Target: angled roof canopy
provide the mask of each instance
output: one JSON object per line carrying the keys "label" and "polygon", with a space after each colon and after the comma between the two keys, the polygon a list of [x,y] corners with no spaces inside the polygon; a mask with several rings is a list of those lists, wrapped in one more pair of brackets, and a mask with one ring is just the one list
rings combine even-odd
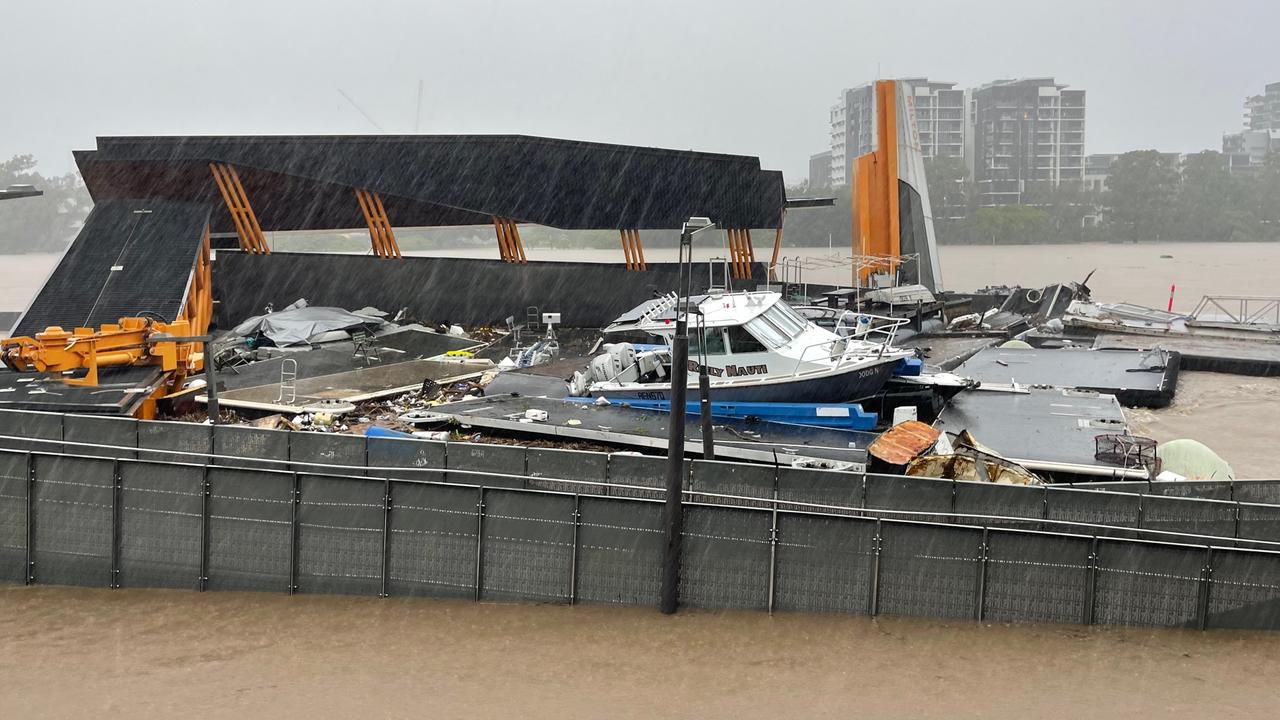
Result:
{"label": "angled roof canopy", "polygon": [[[130,198],[217,202],[217,190],[209,169],[211,162],[235,166],[264,230],[347,228],[365,224],[352,194],[356,188],[380,193],[395,226],[435,226],[488,224],[496,217],[566,229],[677,229],[690,216],[707,216],[724,228],[778,228],[786,202],[781,172],[761,170],[759,158],[510,135],[414,136],[372,136],[99,137],[97,150],[75,152],[76,161],[95,201]],[[230,217],[215,210],[214,232],[231,230]]]}

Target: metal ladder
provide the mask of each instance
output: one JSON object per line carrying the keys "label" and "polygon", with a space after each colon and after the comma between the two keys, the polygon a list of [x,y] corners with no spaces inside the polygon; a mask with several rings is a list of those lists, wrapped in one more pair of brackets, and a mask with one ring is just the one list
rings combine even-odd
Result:
{"label": "metal ladder", "polygon": [[277,400],[277,404],[293,404],[296,400],[297,360],[292,358],[286,358],[282,361],[281,370],[280,390]]}

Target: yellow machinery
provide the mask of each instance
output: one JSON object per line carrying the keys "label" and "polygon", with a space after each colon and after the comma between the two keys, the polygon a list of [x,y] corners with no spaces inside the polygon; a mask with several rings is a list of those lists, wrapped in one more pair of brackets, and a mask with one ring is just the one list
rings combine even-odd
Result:
{"label": "yellow machinery", "polygon": [[[153,399],[180,390],[188,375],[203,369],[203,353],[197,351],[200,343],[190,336],[190,325],[185,318],[168,324],[140,317],[120,318],[117,324],[105,324],[98,328],[77,328],[69,332],[60,327],[50,327],[32,337],[18,337],[0,340],[0,357],[6,365],[19,372],[69,373],[83,369],[87,371],[80,377],[64,376],[63,383],[75,386],[98,386],[100,368],[142,365],[156,365],[167,374],[165,381],[147,405],[153,406]],[[143,410],[143,416],[154,414],[152,407]]]}

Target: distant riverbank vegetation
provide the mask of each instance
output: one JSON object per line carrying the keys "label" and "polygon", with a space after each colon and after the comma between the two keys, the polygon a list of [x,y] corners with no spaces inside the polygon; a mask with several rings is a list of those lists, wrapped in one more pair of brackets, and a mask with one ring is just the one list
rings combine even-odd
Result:
{"label": "distant riverbank vegetation", "polygon": [[[1177,157],[1151,150],[1120,154],[1111,167],[1104,191],[1090,191],[1073,184],[1055,188],[1028,185],[1021,205],[982,208],[962,160],[946,158],[926,162],[926,175],[939,243],[960,245],[1047,244],[1091,242],[1222,241],[1280,241],[1280,154],[1271,154],[1263,165],[1246,172],[1228,172],[1226,159],[1220,152],[1208,151]],[[849,240],[851,223],[850,189],[846,186],[824,191],[800,186],[787,189],[790,197],[835,195],[835,205],[830,209],[793,211],[786,220],[786,234],[790,243],[800,245],[825,245],[830,234],[839,245]]]}
{"label": "distant riverbank vegetation", "polygon": [[[958,245],[1058,244],[1088,242],[1185,241],[1189,242],[1280,241],[1280,155],[1272,154],[1263,165],[1245,173],[1229,173],[1224,155],[1209,151],[1178,157],[1150,150],[1121,154],[1111,167],[1104,192],[1090,191],[1071,184],[1054,188],[1028,187],[1021,206],[980,207],[963,162],[953,158],[926,162],[926,173],[939,243]],[[0,202],[0,253],[60,252],[78,231],[92,204],[78,173],[47,177],[38,172],[35,157],[21,154],[0,163],[0,190],[14,184],[32,184],[46,193],[43,197]],[[790,197],[834,197],[833,207],[792,210],[785,220],[784,245],[791,247],[848,247],[851,231],[850,188],[814,189],[802,185],[788,188]],[[396,231],[400,247],[406,251],[477,248],[495,245],[492,226],[453,228],[403,228]],[[345,232],[267,233],[268,242],[277,250],[360,253],[368,250],[367,232],[361,227]],[[614,249],[621,247],[617,230],[568,231],[538,226],[521,226],[520,233],[525,248]],[[676,230],[640,232],[644,248],[674,247],[679,234]],[[771,244],[772,232],[758,230],[752,238],[757,246]]]}

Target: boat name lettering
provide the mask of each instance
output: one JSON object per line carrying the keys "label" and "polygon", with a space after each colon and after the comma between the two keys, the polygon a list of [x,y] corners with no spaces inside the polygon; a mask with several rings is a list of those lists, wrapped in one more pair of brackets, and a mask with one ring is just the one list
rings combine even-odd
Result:
{"label": "boat name lettering", "polygon": [[[729,365],[723,368],[719,368],[711,366],[705,366],[709,376],[718,377],[726,376],[731,377],[738,377],[756,375],[767,375],[769,372],[767,364],[758,364],[756,365],[745,365],[741,366],[733,365]],[[701,370],[701,365],[695,361],[690,360],[688,369],[692,372],[697,372]]]}

